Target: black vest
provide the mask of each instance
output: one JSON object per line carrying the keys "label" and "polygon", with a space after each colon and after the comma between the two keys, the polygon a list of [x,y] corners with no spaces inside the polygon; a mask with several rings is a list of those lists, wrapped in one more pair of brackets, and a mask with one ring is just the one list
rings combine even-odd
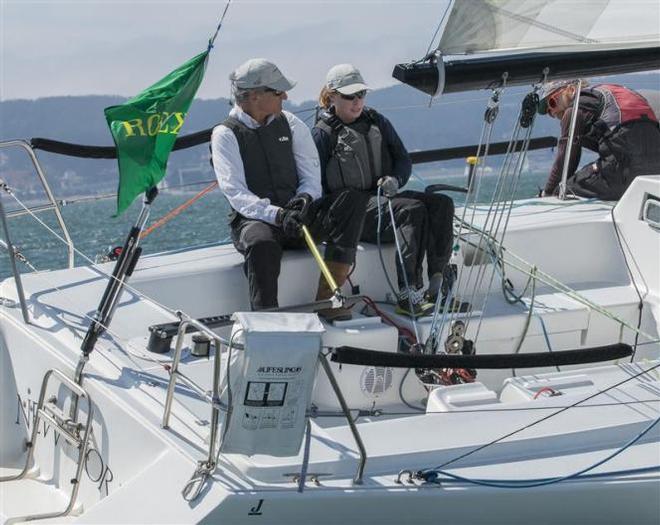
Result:
{"label": "black vest", "polygon": [[249,190],[260,198],[268,198],[274,206],[284,206],[296,193],[298,185],[298,177],[292,144],[292,133],[285,115],[281,114],[273,119],[269,124],[252,129],[233,117],[227,118],[222,124],[232,130],[237,140],[244,168],[246,182]]}
{"label": "black vest", "polygon": [[[331,139],[332,155],[326,167],[324,185],[329,192],[348,188],[362,191],[375,189],[378,179],[385,175],[391,175],[392,161],[388,148],[384,143],[381,130],[377,125],[375,111],[369,108],[365,108],[358,124],[345,125],[332,113],[324,111],[315,125],[330,135]],[[354,128],[358,126],[365,129],[365,132]]]}

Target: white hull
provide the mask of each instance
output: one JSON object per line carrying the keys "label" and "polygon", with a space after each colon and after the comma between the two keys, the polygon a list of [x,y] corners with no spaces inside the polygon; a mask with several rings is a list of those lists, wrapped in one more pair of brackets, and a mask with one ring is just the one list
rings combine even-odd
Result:
{"label": "white hull", "polygon": [[[313,418],[308,474],[319,474],[320,486],[308,482],[303,493],[287,474],[299,472],[304,457],[222,455],[212,480],[193,504],[182,499],[181,491],[208,448],[210,408],[185,387],[177,387],[170,428],[161,428],[169,372],[161,365],[172,358],[146,352],[149,325],[176,320],[167,310],[128,290],[124,293],[110,330],[99,342],[86,368],[84,384],[95,406],[91,449],[87,454],[77,502],[71,515],[53,520],[87,523],[452,523],[658,523],[660,519],[660,424],[623,452],[580,478],[533,488],[493,488],[459,482],[396,484],[399,470],[432,468],[574,403],[579,405],[447,467],[452,473],[474,479],[521,480],[567,476],[600,461],[648,427],[660,414],[660,377],[657,371],[624,381],[660,363],[659,344],[640,345],[634,364],[612,364],[577,371],[577,367],[524,371],[503,384],[510,371],[480,372],[478,379],[486,386],[466,385],[432,391],[425,413],[404,406],[397,390],[404,373],[396,369],[382,391],[367,392],[360,380],[363,369],[332,365],[349,407],[364,411],[356,421],[368,455],[363,485],[353,485],[358,456],[354,440],[324,380],[318,379],[313,401],[321,409],[335,412],[335,416]],[[505,246],[619,318],[611,319],[546,287],[537,289],[536,304],[555,350],[634,341],[634,334],[618,321],[637,326],[639,299],[627,271],[606,204],[593,202],[568,206],[549,200],[524,202],[514,209]],[[23,276],[32,324],[24,324],[19,307],[5,302],[0,311],[1,426],[0,477],[21,468],[33,411],[46,370],[59,369],[72,378],[84,334],[107,281],[97,268],[85,267]],[[242,274],[241,258],[229,245],[143,257],[129,285],[163,305],[197,318],[247,309],[247,284]],[[77,452],[49,427],[41,427],[32,479],[0,483],[0,515],[4,518],[61,510],[66,506]],[[660,233],[639,219],[640,207],[648,194],[660,195],[659,177],[639,177],[613,213],[622,235],[636,257],[633,273],[644,297],[640,330],[657,339],[660,314]],[[527,312],[501,300],[497,282],[484,313],[477,353],[510,353],[521,336]],[[396,352],[396,330],[379,323],[361,320],[343,327],[328,327],[323,339],[327,346],[351,345]],[[287,255],[280,280],[280,304],[311,302],[318,273],[310,256],[302,252]],[[384,288],[375,247],[361,250],[354,278],[362,293],[383,300]],[[211,389],[212,360],[186,358],[181,369],[204,388]],[[539,323],[531,323],[520,352],[548,351]],[[406,400],[419,406],[426,392],[411,372],[401,388]],[[18,301],[12,279],[2,282],[1,296]],[[544,384],[564,393],[557,397],[534,396]],[[508,275],[520,290],[526,277],[513,270]],[[48,393],[66,399],[64,388]],[[419,324],[423,336],[429,322]]]}

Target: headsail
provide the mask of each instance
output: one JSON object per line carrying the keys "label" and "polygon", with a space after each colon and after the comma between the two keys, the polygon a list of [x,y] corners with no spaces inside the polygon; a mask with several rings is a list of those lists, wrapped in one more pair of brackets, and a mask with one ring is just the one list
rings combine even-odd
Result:
{"label": "headsail", "polygon": [[508,73],[507,84],[523,84],[540,80],[546,67],[548,78],[559,78],[629,72],[660,68],[660,3],[655,0],[587,0],[576,3],[566,0],[462,0],[453,2],[435,52],[420,62],[396,65],[394,77],[432,95],[441,93],[483,88],[498,82],[504,72]]}

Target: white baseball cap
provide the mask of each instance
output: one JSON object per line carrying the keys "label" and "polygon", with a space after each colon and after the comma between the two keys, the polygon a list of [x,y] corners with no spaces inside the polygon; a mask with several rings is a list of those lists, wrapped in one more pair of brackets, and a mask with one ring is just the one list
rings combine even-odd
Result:
{"label": "white baseball cap", "polygon": [[350,64],[340,64],[334,66],[327,72],[326,83],[327,88],[346,95],[350,95],[362,91],[369,89],[358,69]]}
{"label": "white baseball cap", "polygon": [[286,78],[275,64],[263,58],[255,58],[247,61],[239,66],[230,74],[229,78],[235,88],[242,89],[252,89],[264,87],[280,91],[287,91],[293,88],[296,83]]}

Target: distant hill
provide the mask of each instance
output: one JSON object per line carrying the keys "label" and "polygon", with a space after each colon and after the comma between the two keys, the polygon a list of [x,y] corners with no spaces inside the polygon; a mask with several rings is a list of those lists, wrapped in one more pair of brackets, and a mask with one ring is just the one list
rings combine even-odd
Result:
{"label": "distant hill", "polygon": [[[404,84],[374,91],[368,96],[368,104],[384,113],[393,123],[410,151],[474,144],[478,141],[482,126],[484,107],[490,93],[483,91],[454,94],[442,97],[429,108],[429,98]],[[103,108],[124,102],[124,98],[113,96],[85,96],[81,97],[58,97],[33,100],[15,100],[0,102],[0,140],[42,137],[87,145],[113,145],[103,114]],[[37,152],[58,197],[113,192],[117,185],[116,161],[75,159],[47,153]],[[170,186],[212,179],[213,175],[208,159],[208,147],[204,145],[171,154],[168,179]],[[195,100],[181,134],[185,134],[215,126],[225,118],[230,108],[228,99]],[[27,192],[38,192],[36,180],[24,154],[3,149],[0,153],[1,176],[12,186]],[[518,87],[505,91],[492,141],[508,140],[522,98],[529,90]],[[660,89],[660,74],[627,75],[606,80],[621,83],[637,89]],[[314,100],[299,104],[287,104],[287,109],[295,112],[309,124],[313,124]],[[558,123],[551,118],[539,118],[533,136],[557,135]],[[438,168],[439,172],[462,170],[463,161],[455,161]],[[539,165],[547,165],[553,153],[545,152],[534,157]]]}

